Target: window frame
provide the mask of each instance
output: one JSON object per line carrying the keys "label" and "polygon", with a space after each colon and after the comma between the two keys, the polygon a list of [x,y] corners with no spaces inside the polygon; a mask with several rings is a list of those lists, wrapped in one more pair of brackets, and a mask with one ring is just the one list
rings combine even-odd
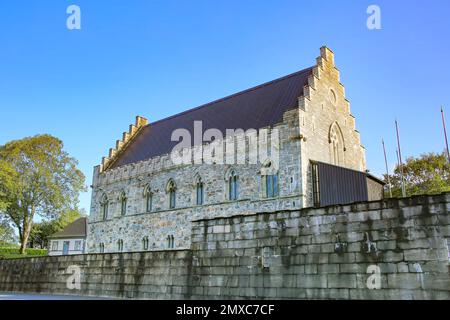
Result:
{"label": "window frame", "polygon": [[122,192],[120,199],[121,209],[121,216],[125,216],[127,213],[127,198],[125,192]]}
{"label": "window frame", "polygon": [[238,199],[238,177],[235,171],[233,171],[235,170],[231,171],[228,180],[228,197],[230,201],[237,201]]}

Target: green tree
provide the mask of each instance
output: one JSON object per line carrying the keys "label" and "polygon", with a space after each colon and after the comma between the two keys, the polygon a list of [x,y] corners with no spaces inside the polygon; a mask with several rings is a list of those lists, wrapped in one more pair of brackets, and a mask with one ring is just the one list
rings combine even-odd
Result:
{"label": "green tree", "polygon": [[[404,177],[407,196],[429,194],[438,194],[444,192],[450,191],[450,165],[445,153],[440,154],[432,153],[426,153],[416,158],[412,157],[408,158],[403,166]],[[392,187],[393,197],[402,197],[401,180],[401,169],[398,164],[390,178]],[[385,181],[388,182],[387,177],[385,174]]]}
{"label": "green tree", "polygon": [[81,171],[77,169],[78,162],[64,151],[62,141],[50,135],[39,135],[32,137],[28,137],[21,140],[12,141],[0,147],[0,168],[9,174],[7,178],[4,174],[0,175],[0,202],[4,204],[1,211],[17,228],[21,245],[20,252],[24,255],[35,216],[39,215],[44,218],[56,218],[66,211],[75,208],[78,202],[79,192],[85,190],[84,181],[84,176]]}
{"label": "green tree", "polygon": [[85,217],[86,216],[84,212],[76,209],[74,209],[63,213],[56,219],[34,223],[31,230],[28,243],[34,248],[40,247],[38,248],[44,249],[48,247],[48,238],[52,235],[64,229],[68,225],[76,220],[81,217]]}
{"label": "green tree", "polygon": [[0,220],[0,246],[16,244],[16,237],[14,233],[14,230],[6,220]]}

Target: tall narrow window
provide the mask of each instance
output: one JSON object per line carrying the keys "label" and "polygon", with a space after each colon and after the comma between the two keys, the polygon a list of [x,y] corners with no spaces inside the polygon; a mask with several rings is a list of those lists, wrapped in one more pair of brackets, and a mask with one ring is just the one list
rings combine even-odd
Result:
{"label": "tall narrow window", "polygon": [[169,235],[167,238],[168,244],[168,248],[172,249],[173,247],[174,249],[174,237],[173,235]]}
{"label": "tall narrow window", "polygon": [[331,125],[329,134],[330,154],[330,162],[335,165],[340,166],[345,166],[345,161],[344,157],[346,148],[345,149],[344,138],[342,132],[337,122],[336,122]]}
{"label": "tall narrow window", "polygon": [[167,191],[169,198],[169,207],[170,209],[174,209],[176,206],[176,186],[173,180],[170,180],[167,186]]}
{"label": "tall narrow window", "polygon": [[266,182],[266,197],[269,198],[277,197],[279,193],[278,184],[278,174],[273,174],[275,175],[269,175],[265,176]]}
{"label": "tall narrow window", "polygon": [[144,193],[145,207],[146,212],[150,212],[152,211],[153,199],[153,194],[150,187],[148,185],[145,189]]}
{"label": "tall narrow window", "polygon": [[107,194],[103,194],[100,205],[101,206],[101,210],[102,218],[103,220],[107,220],[108,216],[108,199],[106,195]]}
{"label": "tall narrow window", "polygon": [[196,204],[199,205],[203,205],[204,199],[204,186],[202,181],[200,177],[197,181],[196,186]]}
{"label": "tall narrow window", "polygon": [[117,243],[118,247],[118,251],[121,252],[123,251],[123,240],[121,239],[119,239]]}
{"label": "tall narrow window", "polygon": [[104,253],[105,251],[105,247],[104,243],[100,243],[99,247],[100,249],[100,253]]}
{"label": "tall narrow window", "polygon": [[266,161],[261,169],[261,179],[263,194],[266,198],[272,198],[277,197],[279,193],[278,180],[278,174],[276,168],[275,169],[271,161]]}
{"label": "tall narrow window", "polygon": [[146,251],[149,249],[149,240],[147,236],[145,237],[144,237],[142,241],[143,245],[143,250]]}
{"label": "tall narrow window", "polygon": [[121,215],[124,216],[126,215],[127,207],[127,200],[125,192],[124,191],[121,195],[120,201],[121,205]]}
{"label": "tall narrow window", "polygon": [[233,170],[230,174],[229,178],[228,183],[229,200],[237,200],[238,198],[238,178],[235,172]]}

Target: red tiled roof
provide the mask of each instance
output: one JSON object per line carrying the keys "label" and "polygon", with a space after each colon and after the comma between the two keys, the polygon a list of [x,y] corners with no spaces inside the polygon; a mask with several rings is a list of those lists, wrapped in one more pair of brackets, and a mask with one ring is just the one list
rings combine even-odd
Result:
{"label": "red tiled roof", "polygon": [[278,79],[204,105],[147,125],[117,158],[109,169],[113,169],[125,165],[142,161],[158,156],[170,153],[179,142],[171,142],[172,131],[182,128],[187,129],[193,137],[194,121],[202,121],[203,132],[211,128],[219,129],[225,137],[226,129],[258,129],[280,123],[285,112],[298,106],[298,98],[303,95],[303,88],[308,82],[308,78],[313,68],[309,68]]}

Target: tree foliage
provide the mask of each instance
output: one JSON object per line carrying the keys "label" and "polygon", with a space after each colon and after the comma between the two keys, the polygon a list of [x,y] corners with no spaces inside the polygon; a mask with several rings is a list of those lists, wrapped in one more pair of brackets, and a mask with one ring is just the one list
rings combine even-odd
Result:
{"label": "tree foliage", "polygon": [[14,233],[14,230],[6,220],[4,220],[0,219],[0,246],[17,244],[16,237]]}
{"label": "tree foliage", "polygon": [[18,230],[21,246],[21,253],[25,252],[26,247],[31,230],[34,218],[38,215],[44,218],[56,218],[63,212],[76,208],[79,192],[85,189],[84,184],[84,176],[81,171],[77,169],[78,162],[64,151],[62,141],[50,135],[38,135],[20,140],[12,141],[0,147],[0,201],[2,205],[1,212],[8,217]]}
{"label": "tree foliage", "polygon": [[[445,153],[440,154],[432,153],[426,153],[417,158],[413,157],[408,158],[403,166],[404,177],[407,196],[430,194],[438,194],[444,192],[450,191],[450,165]],[[393,175],[390,175],[390,180],[392,188],[393,197],[402,197],[401,178],[401,168],[398,164],[395,168]],[[385,176],[385,181],[388,181],[386,174]]]}

